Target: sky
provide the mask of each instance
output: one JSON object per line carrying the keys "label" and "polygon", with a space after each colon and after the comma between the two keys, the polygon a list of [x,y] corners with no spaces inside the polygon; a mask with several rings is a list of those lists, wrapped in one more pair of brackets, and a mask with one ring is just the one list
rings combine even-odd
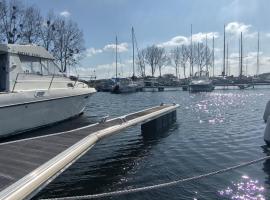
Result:
{"label": "sky", "polygon": [[[155,0],[44,0],[21,0],[27,5],[35,5],[40,8],[44,16],[45,14],[52,10],[57,14],[76,21],[81,29],[83,30],[86,50],[84,57],[76,68],[76,72],[83,76],[96,75],[98,79],[103,78],[110,78],[114,76],[115,70],[115,37],[118,36],[119,64],[121,76],[132,76],[132,56],[131,27],[134,26],[138,48],[141,49],[154,44],[160,46],[165,47],[168,52],[173,48],[180,45],[189,43],[190,39],[190,27],[191,23],[193,27],[193,40],[196,42],[205,42],[206,34],[208,38],[215,37],[215,75],[221,74],[222,68],[223,28],[225,23],[226,27],[227,40],[229,48],[229,52],[230,74],[237,75],[239,71],[237,59],[238,55],[239,37],[240,33],[243,32],[244,63],[247,68],[247,73],[244,66],[244,72],[252,76],[256,71],[257,37],[257,32],[260,31],[260,73],[266,72],[270,72],[270,14],[268,10],[270,4],[270,0]],[[163,74],[176,72],[172,66],[163,67]],[[183,71],[181,68],[179,76],[183,77]],[[75,73],[75,68],[72,68],[71,73]],[[209,39],[208,43],[211,48],[211,41]],[[146,71],[150,74],[149,66]]]}

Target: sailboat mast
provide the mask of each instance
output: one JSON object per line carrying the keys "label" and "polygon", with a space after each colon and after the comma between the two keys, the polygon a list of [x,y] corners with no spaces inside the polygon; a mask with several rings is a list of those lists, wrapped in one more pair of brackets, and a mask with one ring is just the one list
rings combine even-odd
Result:
{"label": "sailboat mast", "polygon": [[191,47],[190,52],[191,50],[190,63],[190,75],[192,78],[193,74],[193,50],[192,35],[193,35],[192,30],[192,23],[191,26],[191,44],[189,45],[191,45],[190,49]]}
{"label": "sailboat mast", "polygon": [[206,46],[205,50],[206,62],[206,70],[208,73],[208,44],[207,33],[206,35]]}
{"label": "sailboat mast", "polygon": [[118,46],[117,35],[116,38],[116,51],[114,52],[116,52],[115,56],[116,62],[116,80],[117,78],[117,73],[118,75],[117,66],[117,61],[118,63],[117,56],[117,47],[118,49],[117,44]]}
{"label": "sailboat mast", "polygon": [[241,31],[240,42],[240,78],[242,78],[243,68],[243,52],[242,37],[242,33]]}
{"label": "sailboat mast", "polygon": [[260,66],[259,60],[260,46],[260,38],[259,40],[260,35],[258,31],[258,37],[257,50],[257,67],[256,74],[258,77],[259,71],[259,64]]}
{"label": "sailboat mast", "polygon": [[226,46],[225,44],[226,42],[226,38],[225,25],[224,26],[224,39],[223,44],[224,42],[223,47],[223,67],[222,76],[225,76],[225,57],[226,55],[225,56],[226,52],[225,54],[226,48],[225,50]]}
{"label": "sailboat mast", "polygon": [[213,78],[214,76],[215,61],[215,51],[214,46],[215,48],[215,41],[214,36],[213,34],[213,40],[212,45],[213,45],[212,49],[213,53],[212,62],[213,67],[212,65],[213,69],[212,68],[213,71]]}
{"label": "sailboat mast", "polygon": [[132,41],[133,55],[133,79],[135,76],[135,64],[134,61],[135,63],[134,56],[134,29],[132,26]]}
{"label": "sailboat mast", "polygon": [[227,44],[226,55],[227,53],[226,58],[226,76],[228,76],[229,64],[229,57],[228,59],[229,55],[228,57],[229,52],[228,47],[228,43],[227,41]]}

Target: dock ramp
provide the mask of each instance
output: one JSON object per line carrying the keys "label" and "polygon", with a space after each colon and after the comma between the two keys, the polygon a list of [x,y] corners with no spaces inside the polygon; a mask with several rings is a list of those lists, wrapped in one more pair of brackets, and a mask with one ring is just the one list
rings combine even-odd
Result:
{"label": "dock ramp", "polygon": [[142,124],[142,131],[160,130],[164,130],[176,120],[176,110],[179,105],[175,104],[161,104],[160,106],[154,107],[134,113],[108,120],[104,119],[99,123],[98,123],[68,131],[42,136],[3,143],[0,143],[0,200],[15,200],[28,199],[32,197],[58,175],[61,173],[96,144],[101,139],[105,137],[121,131],[127,128],[138,124]]}

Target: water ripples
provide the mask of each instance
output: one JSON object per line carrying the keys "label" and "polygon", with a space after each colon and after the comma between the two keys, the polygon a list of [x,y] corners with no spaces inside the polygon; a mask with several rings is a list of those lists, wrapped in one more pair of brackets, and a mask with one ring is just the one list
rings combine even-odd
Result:
{"label": "water ripples", "polygon": [[[162,135],[149,139],[141,135],[139,126],[133,127],[122,133],[103,140],[77,162],[43,190],[36,198],[55,197],[90,194],[144,186],[193,176],[227,167],[264,156],[267,152],[263,146],[263,133],[265,125],[262,119],[264,108],[270,96],[270,90],[241,90],[230,91],[223,90],[210,93],[192,94],[180,91],[174,92],[148,93],[138,93],[127,95],[114,95],[106,93],[99,93],[92,97],[83,119],[90,123],[98,120],[99,116],[103,116],[109,113],[113,117],[136,111],[144,108],[174,101],[181,105],[177,112],[178,117],[177,122],[171,129]],[[118,197],[111,199],[220,199],[270,199],[270,162],[261,163],[228,173],[193,182],[189,182],[169,188]],[[251,177],[246,179],[243,175]]]}

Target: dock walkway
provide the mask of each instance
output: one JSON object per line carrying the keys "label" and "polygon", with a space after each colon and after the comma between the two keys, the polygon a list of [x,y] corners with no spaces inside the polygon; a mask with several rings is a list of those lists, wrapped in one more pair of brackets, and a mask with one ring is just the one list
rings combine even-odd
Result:
{"label": "dock walkway", "polygon": [[137,124],[148,123],[152,120],[174,113],[176,116],[176,108],[179,106],[174,104],[172,105],[162,105],[124,116],[91,125],[73,130],[50,135],[42,136],[3,143],[0,143],[0,199],[21,199],[30,198],[50,181],[58,175],[85,153],[97,142],[104,137],[119,132],[124,129]]}

